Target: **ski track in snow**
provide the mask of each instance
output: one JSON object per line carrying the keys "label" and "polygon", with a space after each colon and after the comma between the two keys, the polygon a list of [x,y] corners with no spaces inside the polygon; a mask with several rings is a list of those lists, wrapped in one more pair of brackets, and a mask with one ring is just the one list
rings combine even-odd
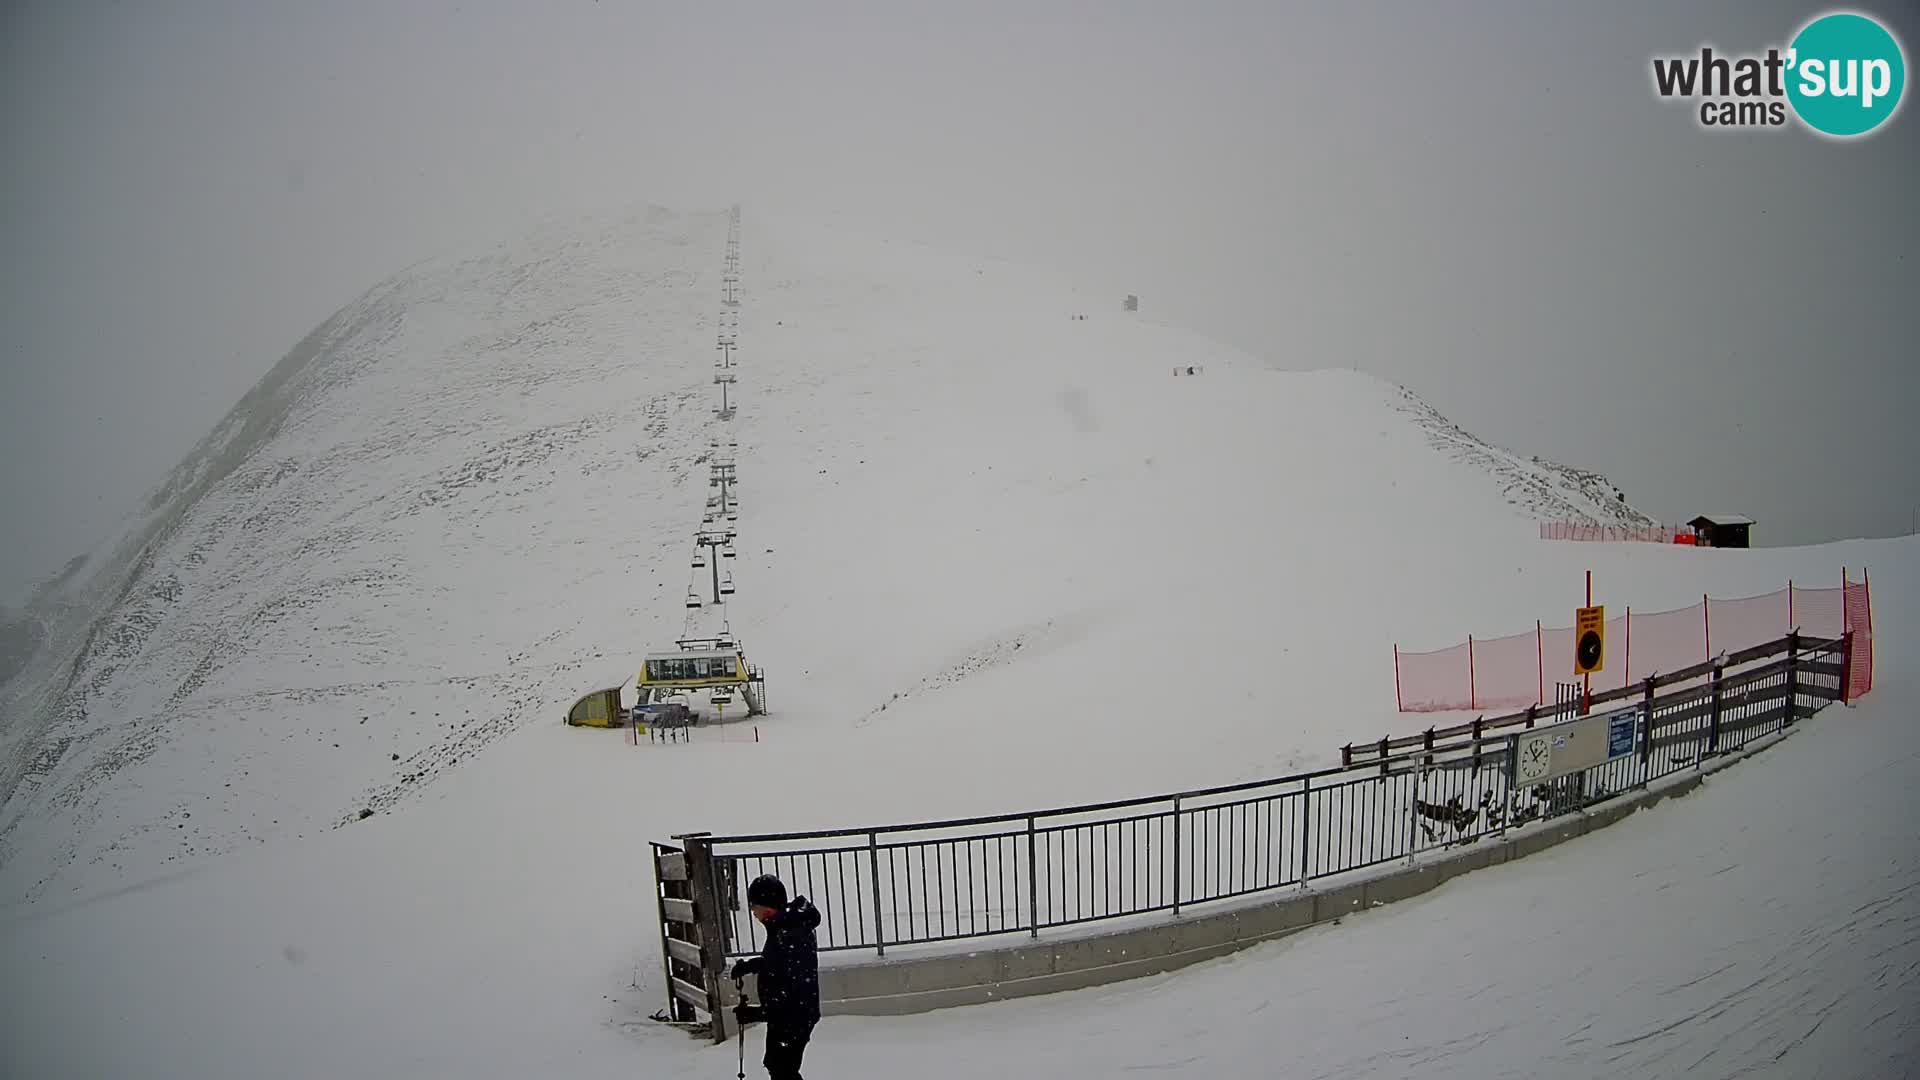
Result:
{"label": "ski track in snow", "polygon": [[971,676],[1045,653],[1050,648],[1084,635],[1090,620],[1083,616],[1055,619],[996,637],[977,646],[962,659],[920,680],[907,689],[893,693],[886,701],[870,709],[853,722],[856,727],[867,726],[893,706],[955,685]]}

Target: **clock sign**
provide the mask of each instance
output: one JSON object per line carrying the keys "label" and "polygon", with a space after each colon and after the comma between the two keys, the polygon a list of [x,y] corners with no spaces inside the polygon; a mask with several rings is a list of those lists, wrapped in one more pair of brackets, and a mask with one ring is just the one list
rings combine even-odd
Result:
{"label": "clock sign", "polygon": [[1519,738],[1516,745],[1516,779],[1524,784],[1539,781],[1549,773],[1551,766],[1551,735],[1547,731]]}
{"label": "clock sign", "polygon": [[1604,671],[1605,641],[1605,606],[1590,606],[1576,610],[1576,644],[1574,674],[1590,674]]}

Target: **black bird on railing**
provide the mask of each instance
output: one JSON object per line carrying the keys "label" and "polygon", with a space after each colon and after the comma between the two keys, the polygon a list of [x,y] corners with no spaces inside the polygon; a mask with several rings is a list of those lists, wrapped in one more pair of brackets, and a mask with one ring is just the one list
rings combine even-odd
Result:
{"label": "black bird on railing", "polygon": [[[1460,795],[1455,794],[1444,803],[1431,803],[1415,798],[1414,805],[1416,813],[1422,817],[1450,826],[1457,832],[1465,832],[1478,818],[1482,808],[1466,808]],[[1429,839],[1433,838],[1431,827],[1423,826],[1428,832]]]}

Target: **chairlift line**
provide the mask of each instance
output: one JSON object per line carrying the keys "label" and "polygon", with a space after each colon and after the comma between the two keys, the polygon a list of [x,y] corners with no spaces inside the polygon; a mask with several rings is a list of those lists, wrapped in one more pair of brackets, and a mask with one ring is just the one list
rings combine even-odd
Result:
{"label": "chairlift line", "polygon": [[[722,650],[722,657],[689,662],[697,665],[726,662],[727,674],[723,679],[717,670],[672,667],[673,674],[643,672],[639,680],[645,701],[647,684],[657,681],[706,682],[716,707],[744,697],[749,716],[765,713],[764,679],[758,668],[749,668],[732,631],[724,598],[736,595],[737,587],[731,568],[738,556],[737,540],[738,501],[736,497],[738,438],[720,434],[709,437],[710,494],[706,498],[690,564],[693,579],[687,589],[680,650]],[[712,383],[722,388],[721,400],[713,413],[722,422],[732,420],[737,410],[728,392],[739,383],[733,354],[737,349],[741,301],[738,211],[736,207],[729,236],[723,278],[723,298],[716,318],[715,348],[723,354],[716,359]],[[651,655],[646,666],[650,670],[660,657]]]}

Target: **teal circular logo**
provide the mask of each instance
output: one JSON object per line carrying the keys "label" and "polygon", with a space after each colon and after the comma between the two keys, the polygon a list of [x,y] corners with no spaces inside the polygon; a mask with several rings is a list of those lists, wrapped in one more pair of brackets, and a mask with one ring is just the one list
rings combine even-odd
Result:
{"label": "teal circular logo", "polygon": [[1904,90],[1904,57],[1898,42],[1887,29],[1871,18],[1851,13],[1834,13],[1817,18],[1803,27],[1790,44],[1787,95],[1796,114],[1810,127],[1829,136],[1850,137],[1865,134],[1880,126],[1896,112]]}

